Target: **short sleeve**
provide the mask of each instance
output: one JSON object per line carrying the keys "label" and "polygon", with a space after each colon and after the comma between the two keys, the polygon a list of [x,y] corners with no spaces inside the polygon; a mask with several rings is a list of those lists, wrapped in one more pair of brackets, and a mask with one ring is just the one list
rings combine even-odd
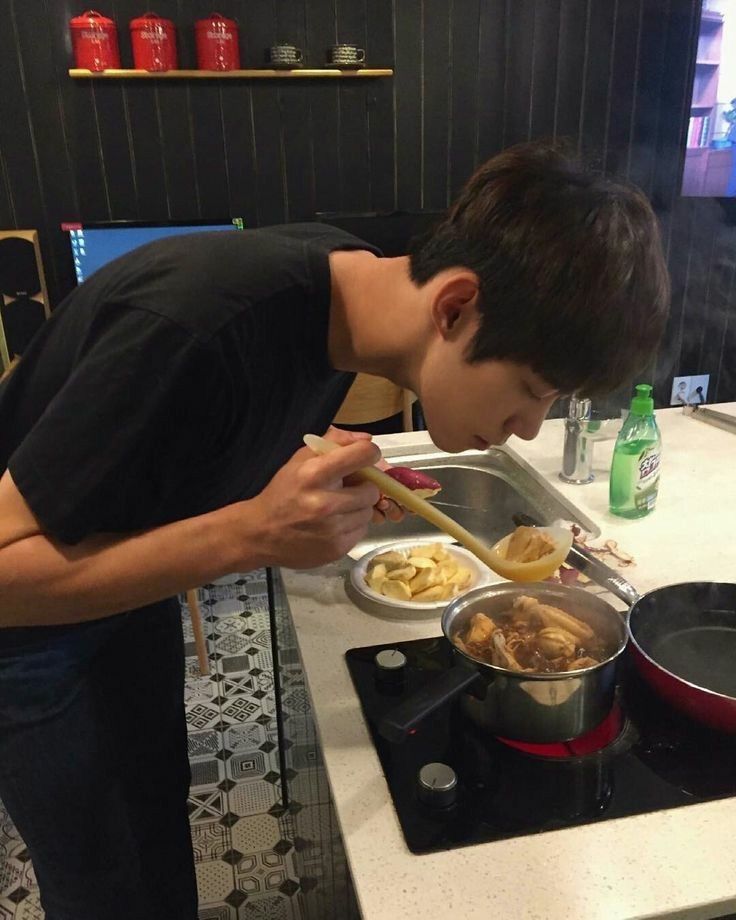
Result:
{"label": "short sleeve", "polygon": [[47,532],[69,545],[105,528],[111,506],[119,507],[127,500],[135,501],[136,489],[135,475],[140,475],[142,454],[152,458],[168,449],[161,432],[191,428],[212,415],[216,375],[212,349],[189,331],[167,318],[140,309],[118,309],[90,344],[80,343],[79,355],[71,374],[11,456],[8,465],[15,484]]}

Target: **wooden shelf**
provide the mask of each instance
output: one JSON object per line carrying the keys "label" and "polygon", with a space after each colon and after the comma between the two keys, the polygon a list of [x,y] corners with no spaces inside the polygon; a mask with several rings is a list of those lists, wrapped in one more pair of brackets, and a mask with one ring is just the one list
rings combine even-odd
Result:
{"label": "wooden shelf", "polygon": [[393,76],[394,71],[390,69],[375,69],[365,68],[357,70],[342,70],[334,68],[309,69],[303,68],[294,70],[278,70],[258,69],[225,71],[177,70],[154,72],[131,69],[113,69],[97,72],[84,69],[69,69],[69,76],[74,79],[237,79],[311,79],[320,78],[345,79],[387,77]]}

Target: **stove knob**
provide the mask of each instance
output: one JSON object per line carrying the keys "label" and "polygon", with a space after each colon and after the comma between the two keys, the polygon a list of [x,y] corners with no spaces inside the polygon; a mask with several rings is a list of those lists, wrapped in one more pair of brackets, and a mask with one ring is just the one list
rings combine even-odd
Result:
{"label": "stove knob", "polygon": [[418,776],[418,794],[421,801],[430,806],[439,808],[451,806],[456,800],[458,788],[458,782],[456,773],[450,766],[437,762],[425,764],[420,770]]}
{"label": "stove knob", "polygon": [[390,682],[402,680],[405,673],[405,667],[407,663],[407,658],[402,652],[396,649],[384,649],[376,654],[374,661],[376,668],[376,674],[379,680]]}

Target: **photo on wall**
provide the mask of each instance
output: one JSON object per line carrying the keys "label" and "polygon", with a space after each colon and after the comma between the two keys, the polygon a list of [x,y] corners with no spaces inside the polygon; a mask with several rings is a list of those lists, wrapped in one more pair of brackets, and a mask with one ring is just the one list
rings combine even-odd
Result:
{"label": "photo on wall", "polygon": [[673,382],[670,399],[670,406],[700,405],[707,401],[709,374],[698,375],[678,376],[673,378]]}
{"label": "photo on wall", "polygon": [[692,197],[736,197],[736,0],[702,0],[702,7],[687,128],[685,160],[682,184],[682,195]]}

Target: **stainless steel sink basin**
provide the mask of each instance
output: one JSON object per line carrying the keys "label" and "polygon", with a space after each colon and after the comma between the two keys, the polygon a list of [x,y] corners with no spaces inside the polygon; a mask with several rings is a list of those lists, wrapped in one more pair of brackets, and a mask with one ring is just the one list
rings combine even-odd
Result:
{"label": "stainless steel sink basin", "polygon": [[[520,457],[509,448],[503,447],[456,457],[438,452],[429,452],[425,449],[397,454],[385,452],[386,459],[393,465],[409,466],[427,471],[442,483],[442,491],[433,502],[448,515],[490,545],[514,529],[512,515],[519,512],[532,515],[544,523],[550,523],[559,518],[576,522],[593,536],[600,536],[600,529],[554,489]],[[407,515],[401,523],[388,526],[372,526],[363,541],[356,545],[350,555],[355,558],[383,545],[401,540],[452,539],[441,535],[437,529],[416,515]]]}

